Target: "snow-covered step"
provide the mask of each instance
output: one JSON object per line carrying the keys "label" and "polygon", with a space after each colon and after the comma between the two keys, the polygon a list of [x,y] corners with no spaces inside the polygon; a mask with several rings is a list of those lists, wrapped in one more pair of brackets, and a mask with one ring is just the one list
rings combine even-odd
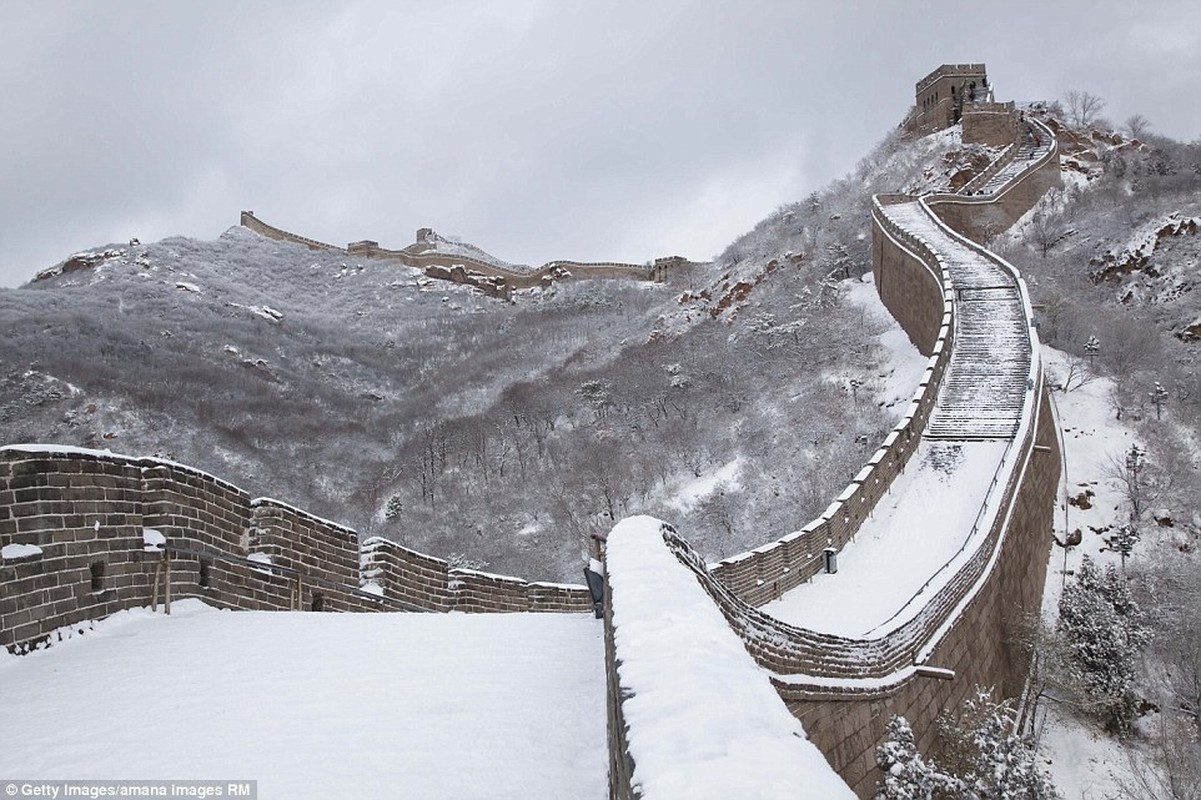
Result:
{"label": "snow-covered step", "polygon": [[936,403],[923,435],[934,439],[957,440],[1006,439],[1015,436],[1025,402],[1031,358],[1026,315],[1015,277],[1007,270],[945,231],[918,202],[884,206],[884,212],[889,218],[936,253],[947,270],[955,293],[955,343]]}

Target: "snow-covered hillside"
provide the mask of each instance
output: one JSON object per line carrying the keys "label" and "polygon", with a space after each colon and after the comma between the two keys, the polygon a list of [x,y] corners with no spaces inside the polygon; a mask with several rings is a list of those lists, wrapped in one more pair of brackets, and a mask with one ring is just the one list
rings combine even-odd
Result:
{"label": "snow-covered hillside", "polygon": [[756,545],[763,530],[781,536],[817,514],[896,420],[894,409],[876,403],[872,388],[889,369],[877,338],[886,326],[846,298],[846,282],[868,271],[866,195],[875,188],[942,186],[974,159],[952,132],[908,143],[890,137],[851,177],[773,216],[712,264],[687,267],[662,284],[620,280],[573,280],[519,293],[511,304],[391,263],[272,241],[237,226],[209,243],[181,237],[160,242],[107,245],[67,259],[24,288],[0,291],[0,442],[39,441],[167,457],[202,468],[258,495],[276,496],[325,518],[469,565],[541,579],[575,579],[589,540],[629,513],[652,513],[685,526],[706,556],[715,559]]}

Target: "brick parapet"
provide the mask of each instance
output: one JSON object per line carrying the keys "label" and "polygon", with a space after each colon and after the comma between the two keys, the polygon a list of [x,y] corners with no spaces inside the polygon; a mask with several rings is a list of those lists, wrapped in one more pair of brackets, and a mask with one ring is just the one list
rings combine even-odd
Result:
{"label": "brick parapet", "polygon": [[[945,289],[948,279],[938,257],[929,247],[895,225],[879,210],[879,205],[910,199],[905,196],[885,196],[879,199],[874,214],[877,252],[890,247],[888,259],[874,262],[878,287],[885,302],[929,361],[905,415],[851,482],[823,513],[798,531],[759,548],[727,558],[711,566],[711,575],[738,597],[758,608],[815,575],[822,567],[826,547],[839,551],[850,541],[904,468],[918,445],[927,420],[934,406],[953,347],[953,304]],[[894,293],[887,299],[881,285],[887,273],[887,284],[908,287],[904,293]],[[881,263],[893,264],[886,274]],[[900,278],[893,273],[904,269]],[[916,308],[916,314],[904,312]]]}
{"label": "brick parapet", "polygon": [[1049,511],[1053,506],[1062,465],[1046,390],[1042,392],[1034,441],[1053,446],[1032,453],[1007,522],[994,567],[964,608],[950,618],[948,628],[925,658],[925,663],[953,671],[954,680],[946,680],[908,670],[894,684],[879,686],[814,687],[777,681],[777,689],[794,714],[802,721],[811,739],[825,752],[834,767],[862,798],[873,797],[878,776],[874,751],[891,716],[902,713],[912,724],[921,752],[929,752],[934,743],[937,717],[942,710],[959,705],[976,686],[994,686],[1005,696],[1019,695],[1025,666],[1009,642],[1014,622],[1039,608],[1051,540]]}
{"label": "brick parapet", "polygon": [[[879,777],[873,754],[891,715],[905,713],[918,733],[921,748],[932,745],[937,713],[962,701],[976,684],[996,687],[1011,694],[1018,692],[1025,665],[1011,652],[1007,630],[1021,615],[1038,611],[1048,551],[1050,517],[1059,476],[1060,462],[1046,388],[1040,381],[1037,402],[1012,450],[1013,456],[998,489],[1000,496],[986,533],[953,569],[955,574],[910,619],[876,639],[851,639],[790,626],[763,613],[722,584],[681,537],[666,529],[663,538],[683,565],[692,570],[757,662],[772,673],[779,694],[833,766],[861,797],[872,797]],[[610,696],[610,769],[625,769],[621,709]],[[802,538],[795,535],[759,549],[767,558],[780,559]],[[953,671],[953,681],[922,673],[918,664]],[[609,662],[621,660],[607,630]],[[751,558],[741,558],[730,567],[748,571]],[[1052,445],[1050,451],[1035,449],[1034,444]]]}
{"label": "brick parapet", "polygon": [[238,487],[188,466],[154,459],[143,458],[136,461],[143,469],[143,499],[145,527],[159,530],[171,541],[241,556],[248,554],[248,521],[250,517],[250,496]]}
{"label": "brick parapet", "polygon": [[[380,539],[368,540],[360,550],[356,531],[268,498],[253,500],[240,488],[194,468],[168,461],[50,445],[13,445],[0,448],[0,544],[9,554],[0,560],[0,646],[22,652],[59,628],[110,615],[118,610],[151,604],[156,574],[165,585],[165,552],[146,539],[147,529],[163,534],[170,559],[171,591],[173,598],[196,597],[221,608],[261,610],[392,611],[428,610],[589,612],[593,607],[586,587],[543,583],[448,569],[447,563]],[[251,555],[270,563],[247,561]]]}
{"label": "brick parapet", "polygon": [[11,645],[38,638],[48,631],[114,612],[145,591],[149,571],[143,553],[141,467],[101,453],[79,451],[66,461],[50,448],[19,451],[0,449],[0,545],[32,545],[38,552],[22,557],[0,560],[0,645]]}
{"label": "brick parapet", "polygon": [[1037,128],[1044,139],[1050,143],[1048,151],[1025,167],[1022,172],[995,194],[986,196],[966,196],[962,194],[933,194],[924,198],[931,210],[949,227],[972,241],[982,244],[1010,227],[1022,216],[1031,209],[1046,192],[1062,185],[1059,142],[1049,127],[1029,116],[1027,122]]}
{"label": "brick parapet", "polygon": [[259,498],[250,503],[250,548],[253,552],[266,554],[272,558],[273,563],[299,570],[323,580],[348,586],[357,586],[360,579],[360,556],[357,533],[353,529],[315,516],[270,498]]}
{"label": "brick parapet", "polygon": [[1020,134],[1020,120],[1015,103],[985,103],[978,102],[965,104],[962,115],[962,140],[965,144],[976,143],[997,147],[1003,147],[1017,140]]}

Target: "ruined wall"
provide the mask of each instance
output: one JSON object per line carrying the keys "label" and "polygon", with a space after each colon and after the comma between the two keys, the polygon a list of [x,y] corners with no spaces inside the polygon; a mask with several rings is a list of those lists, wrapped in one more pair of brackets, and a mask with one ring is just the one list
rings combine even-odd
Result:
{"label": "ruined wall", "polygon": [[[381,539],[370,539],[360,548],[356,531],[267,498],[254,500],[238,487],[187,466],[159,460],[49,445],[15,445],[0,449],[0,645],[21,652],[59,628],[151,603],[157,575],[165,598],[165,570],[169,561],[173,598],[195,597],[222,608],[264,610],[385,611],[541,611],[590,613],[591,597],[584,586],[539,583],[451,568],[447,563]],[[166,550],[155,544],[159,534],[166,539]]]}

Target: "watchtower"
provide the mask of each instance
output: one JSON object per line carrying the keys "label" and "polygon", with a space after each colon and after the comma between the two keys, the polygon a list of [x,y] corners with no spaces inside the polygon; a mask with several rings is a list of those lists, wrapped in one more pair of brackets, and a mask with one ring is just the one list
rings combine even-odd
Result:
{"label": "watchtower", "polygon": [[911,133],[924,134],[943,129],[960,122],[965,104],[989,101],[992,95],[984,64],[943,64],[916,83],[915,108],[907,122],[906,129]]}

